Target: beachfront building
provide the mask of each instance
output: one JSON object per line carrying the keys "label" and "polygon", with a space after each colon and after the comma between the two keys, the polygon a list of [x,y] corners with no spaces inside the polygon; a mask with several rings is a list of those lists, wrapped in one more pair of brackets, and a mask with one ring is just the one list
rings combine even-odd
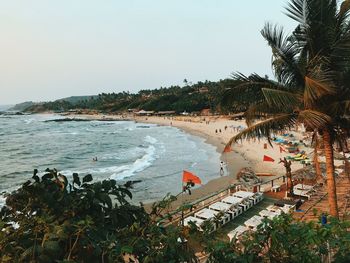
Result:
{"label": "beachfront building", "polygon": [[176,112],[174,111],[160,111],[156,113],[155,114],[155,115],[160,116],[172,116],[176,114]]}
{"label": "beachfront building", "polygon": [[134,112],[135,115],[142,116],[152,116],[154,113],[154,111],[149,111],[141,110],[137,112]]}

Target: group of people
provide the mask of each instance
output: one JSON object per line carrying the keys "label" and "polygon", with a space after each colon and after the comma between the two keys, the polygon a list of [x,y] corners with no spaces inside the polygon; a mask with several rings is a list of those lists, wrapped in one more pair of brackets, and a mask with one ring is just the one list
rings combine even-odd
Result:
{"label": "group of people", "polygon": [[[219,133],[217,132],[221,133],[222,131],[220,128],[219,130],[217,129],[216,128],[215,133]],[[224,128],[225,132],[226,131],[228,127],[226,125]]]}

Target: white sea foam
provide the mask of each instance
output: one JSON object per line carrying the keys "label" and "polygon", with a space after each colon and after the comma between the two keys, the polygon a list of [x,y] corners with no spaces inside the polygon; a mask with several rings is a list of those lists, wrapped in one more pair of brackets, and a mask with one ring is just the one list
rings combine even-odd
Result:
{"label": "white sea foam", "polygon": [[[140,148],[134,151],[139,151],[142,149],[144,153],[140,158],[136,159],[133,163],[117,166],[102,167],[83,170],[79,171],[74,171],[79,174],[82,175],[90,173],[94,175],[103,174],[111,174],[110,178],[113,179],[120,180],[125,178],[130,177],[144,170],[152,165],[155,160],[159,157],[156,153],[156,149],[154,145],[150,145],[146,148]],[[73,171],[69,170],[64,170],[59,173],[61,173],[68,176],[73,174]],[[145,140],[155,142],[157,141],[154,137],[146,136]]]}
{"label": "white sea foam", "polygon": [[6,199],[2,193],[0,196],[0,208],[4,206],[5,204]]}
{"label": "white sea foam", "polygon": [[137,173],[142,171],[151,166],[154,161],[158,158],[158,155],[156,155],[156,149],[153,145],[149,145],[146,149],[145,154],[140,158],[135,160],[132,164],[124,165],[119,167],[119,171],[112,174],[111,177],[113,179],[120,180],[134,175]]}

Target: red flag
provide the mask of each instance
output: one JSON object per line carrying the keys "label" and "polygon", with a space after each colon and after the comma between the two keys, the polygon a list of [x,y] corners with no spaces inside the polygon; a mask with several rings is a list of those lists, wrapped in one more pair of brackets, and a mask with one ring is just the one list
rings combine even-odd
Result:
{"label": "red flag", "polygon": [[183,171],[183,176],[182,181],[186,183],[189,182],[191,182],[197,184],[202,184],[201,181],[201,179],[197,176],[192,173],[187,171]]}
{"label": "red flag", "polygon": [[285,152],[287,151],[281,146],[279,146],[280,153]]}
{"label": "red flag", "polygon": [[264,155],[263,157],[263,161],[272,162],[276,161],[272,158],[268,156]]}
{"label": "red flag", "polygon": [[223,151],[223,153],[227,153],[232,151],[231,145],[226,145]]}

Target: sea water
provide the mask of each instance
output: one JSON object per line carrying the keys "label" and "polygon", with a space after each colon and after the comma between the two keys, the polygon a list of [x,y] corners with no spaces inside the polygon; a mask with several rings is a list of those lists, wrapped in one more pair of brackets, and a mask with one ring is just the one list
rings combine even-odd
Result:
{"label": "sea water", "polygon": [[[181,191],[182,170],[188,170],[199,176],[204,184],[210,180],[219,177],[219,156],[214,146],[205,143],[204,139],[186,133],[174,127],[137,123],[130,121],[93,121],[79,122],[75,121],[63,122],[54,122],[50,120],[62,118],[62,116],[54,115],[33,115],[15,116],[0,115],[0,193],[13,191],[31,177],[35,168],[44,173],[45,168],[55,168],[70,179],[75,171],[80,175],[92,174],[94,180],[115,179],[121,184],[129,180],[141,180],[133,188],[133,202],[147,202],[159,200],[168,193],[176,194]],[[5,201],[0,196],[0,203]],[[97,161],[92,160],[97,156]]]}

